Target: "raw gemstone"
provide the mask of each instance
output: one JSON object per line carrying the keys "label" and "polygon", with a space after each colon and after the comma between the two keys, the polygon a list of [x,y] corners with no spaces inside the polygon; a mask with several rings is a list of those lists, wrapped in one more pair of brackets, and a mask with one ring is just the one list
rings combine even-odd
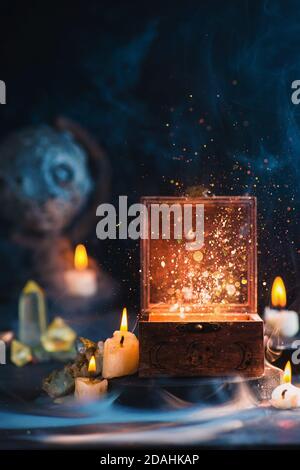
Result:
{"label": "raw gemstone", "polygon": [[[74,362],[65,366],[63,370],[54,371],[43,381],[43,388],[51,397],[59,397],[72,392],[74,387],[74,379],[79,377],[82,378],[86,378],[90,380],[101,375],[103,358],[103,353],[104,345],[102,341],[95,343],[85,338],[80,338],[77,344],[77,348],[83,352],[78,353]],[[92,377],[88,370],[89,362],[93,354],[95,356],[96,370]],[[52,353],[51,358],[55,357],[59,354],[65,354],[76,353],[75,348],[66,353]]]}
{"label": "raw gemstone", "polygon": [[21,367],[32,361],[32,355],[30,347],[16,340],[13,340],[11,344],[11,360],[16,366]]}
{"label": "raw gemstone", "polygon": [[96,370],[92,376],[97,376],[101,375],[103,362],[103,342],[99,342],[96,346],[96,349],[89,349],[84,353],[78,354],[74,363],[70,367],[71,372],[74,377],[91,377],[91,375],[88,371],[89,361],[94,354],[96,365]]}
{"label": "raw gemstone", "polygon": [[67,367],[62,370],[56,370],[51,373],[43,382],[43,389],[47,394],[53,398],[55,398],[63,396],[73,392],[74,388],[74,379]]}
{"label": "raw gemstone", "polygon": [[39,344],[41,335],[45,333],[47,325],[46,310],[45,298],[42,289],[33,281],[28,281],[23,290],[20,296],[19,303],[19,337],[20,341],[29,346],[35,346]]}
{"label": "raw gemstone", "polygon": [[97,345],[95,342],[83,337],[79,337],[76,342],[76,348],[77,352],[81,354],[85,354],[88,350],[90,350],[94,353],[97,347]]}
{"label": "raw gemstone", "polygon": [[101,340],[97,343],[90,340],[86,338],[79,337],[76,342],[76,348],[79,354],[76,362],[77,367],[76,368],[80,370],[80,375],[75,372],[75,376],[89,377],[88,370],[88,365],[90,360],[92,356],[95,356],[96,366],[95,376],[100,375],[102,371],[103,355],[103,346],[104,344]]}
{"label": "raw gemstone", "polygon": [[43,346],[46,351],[51,352],[69,351],[73,346],[74,342],[76,338],[76,334],[74,330],[67,325],[62,318],[56,317],[53,321],[49,326],[45,334],[42,335],[41,340]]}

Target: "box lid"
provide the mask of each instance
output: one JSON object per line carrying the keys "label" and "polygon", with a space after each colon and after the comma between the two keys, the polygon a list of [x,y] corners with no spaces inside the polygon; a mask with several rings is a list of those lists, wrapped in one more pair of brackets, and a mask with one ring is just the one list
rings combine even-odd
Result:
{"label": "box lid", "polygon": [[[188,319],[199,313],[257,313],[257,260],[256,223],[256,199],[252,197],[216,197],[209,198],[145,197],[140,201],[145,207],[147,216],[144,220],[144,238],[141,242],[141,282],[142,312],[158,312],[164,315],[177,315]],[[154,227],[159,220],[159,227]]]}

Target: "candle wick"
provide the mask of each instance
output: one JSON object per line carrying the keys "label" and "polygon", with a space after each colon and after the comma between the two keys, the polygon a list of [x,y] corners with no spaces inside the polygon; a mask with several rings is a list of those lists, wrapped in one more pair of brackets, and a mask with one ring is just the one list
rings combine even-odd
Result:
{"label": "candle wick", "polygon": [[125,338],[123,334],[120,341],[121,348],[122,346],[123,348],[123,345]]}
{"label": "candle wick", "polygon": [[283,400],[284,398],[285,400],[285,395],[287,391],[287,389],[286,389],[284,390],[283,390],[281,395]]}

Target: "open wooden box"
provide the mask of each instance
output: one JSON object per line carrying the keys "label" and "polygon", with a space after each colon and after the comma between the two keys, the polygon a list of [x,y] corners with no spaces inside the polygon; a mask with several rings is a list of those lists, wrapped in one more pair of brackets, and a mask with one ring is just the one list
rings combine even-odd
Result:
{"label": "open wooden box", "polygon": [[[147,218],[146,235],[141,243],[141,281],[142,309],[139,323],[140,363],[139,373],[141,377],[164,376],[208,376],[239,375],[256,378],[264,373],[263,321],[257,314],[257,253],[256,230],[256,199],[252,197],[175,198],[147,197],[140,202],[146,207]],[[168,208],[175,204],[180,207],[166,215],[170,225],[170,233],[167,234],[159,211],[159,224],[160,236],[154,235],[152,224],[154,217],[151,207],[164,204]],[[200,216],[201,208],[204,220],[203,235],[203,246],[192,248],[192,242],[198,229],[197,220]],[[192,230],[187,231],[184,224],[187,219],[184,210],[185,205],[192,205]],[[178,235],[177,224],[182,224],[182,236]]]}

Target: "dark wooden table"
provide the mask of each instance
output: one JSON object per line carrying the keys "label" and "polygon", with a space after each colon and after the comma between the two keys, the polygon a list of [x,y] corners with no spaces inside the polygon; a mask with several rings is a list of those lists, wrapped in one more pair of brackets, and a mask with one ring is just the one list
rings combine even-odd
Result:
{"label": "dark wooden table", "polygon": [[108,394],[105,399],[89,405],[79,404],[68,398],[55,402],[41,392],[41,379],[60,364],[51,363],[28,365],[20,369],[12,365],[0,366],[0,449],[99,448],[121,447],[136,448],[151,446],[183,446],[248,448],[252,446],[296,445],[300,444],[300,410],[278,411],[262,404],[258,406],[252,402],[253,391],[256,387],[255,382],[238,383],[224,379],[189,378],[179,379],[140,379],[136,377],[129,377],[110,381]]}

